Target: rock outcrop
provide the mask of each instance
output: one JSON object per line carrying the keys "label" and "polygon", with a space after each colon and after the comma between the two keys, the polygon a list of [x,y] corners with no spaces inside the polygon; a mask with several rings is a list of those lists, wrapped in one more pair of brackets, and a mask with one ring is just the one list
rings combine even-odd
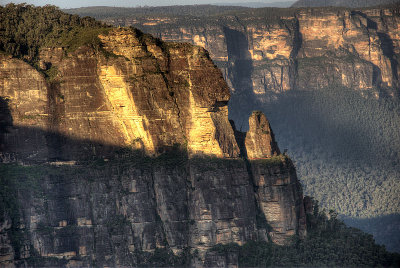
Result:
{"label": "rock outcrop", "polygon": [[99,37],[103,45],[100,51],[86,46],[69,53],[63,48],[41,49],[39,61],[39,71],[23,61],[0,54],[0,109],[1,173],[0,234],[1,245],[0,264],[11,265],[124,266],[146,265],[161,250],[171,251],[178,255],[190,251],[198,266],[206,265],[212,254],[207,251],[218,243],[233,243],[242,244],[250,240],[263,239],[283,244],[294,234],[304,235],[306,228],[302,192],[293,165],[288,158],[280,155],[267,120],[263,114],[256,113],[249,119],[253,126],[245,142],[249,155],[256,157],[269,158],[255,161],[241,159],[237,136],[228,119],[229,89],[222,76],[203,48],[186,44],[162,42],[135,29],[113,29]]}
{"label": "rock outcrop", "polygon": [[252,113],[249,119],[249,130],[246,134],[245,143],[246,152],[249,159],[268,158],[281,154],[277,145],[274,139],[274,136],[269,123],[267,119],[263,113],[258,111]]}
{"label": "rock outcrop", "polygon": [[[143,17],[133,15],[105,20],[116,25],[134,25],[165,40],[185,41],[208,48],[211,57],[220,69],[232,90],[232,97],[229,103],[230,119],[234,119],[239,130],[247,129],[248,117],[254,109],[267,110],[279,143],[290,151],[301,169],[303,181],[308,193],[317,196],[323,206],[337,210],[340,214],[355,217],[374,217],[398,212],[397,195],[391,195],[397,172],[396,165],[383,160],[376,161],[379,156],[383,159],[392,154],[396,134],[388,123],[382,136],[382,123],[391,121],[378,119],[384,114],[389,118],[395,118],[381,104],[397,105],[399,93],[399,11],[398,6],[356,9],[338,8],[259,9],[237,11],[223,14],[219,17],[193,13],[183,19],[178,15],[147,15]],[[343,204],[342,194],[336,194],[338,187],[331,188],[327,180],[342,182],[342,176],[351,178],[346,182],[341,183],[345,189],[347,184],[358,185],[364,184],[355,178],[365,178],[365,194],[354,195],[357,187],[349,188],[347,202],[351,196],[353,206]],[[369,229],[377,241],[384,243],[391,250],[396,250],[396,232],[382,234],[381,229],[393,230],[393,221],[384,228]],[[374,169],[381,175],[375,176],[367,169],[364,173],[364,167],[371,167],[375,162],[386,167]],[[369,111],[376,109],[380,112],[359,113],[366,104],[371,104]],[[374,187],[368,180],[389,187]],[[372,137],[380,137],[388,142],[378,142]],[[382,203],[379,197],[385,197],[387,201]],[[238,135],[240,139],[244,141],[244,135]],[[354,227],[363,227],[357,223]],[[368,122],[359,124],[355,122]]]}

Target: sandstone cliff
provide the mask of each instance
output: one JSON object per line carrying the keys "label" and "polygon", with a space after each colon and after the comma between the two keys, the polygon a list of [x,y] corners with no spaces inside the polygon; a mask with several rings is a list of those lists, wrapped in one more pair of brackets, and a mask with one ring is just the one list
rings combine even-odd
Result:
{"label": "sandstone cliff", "polygon": [[189,250],[200,265],[210,257],[206,251],[218,243],[243,243],[249,240],[262,239],[282,244],[295,234],[304,235],[306,226],[302,193],[293,165],[287,157],[280,155],[265,115],[257,114],[250,119],[255,125],[245,138],[246,153],[260,159],[255,161],[239,158],[243,142],[229,122],[227,105],[230,95],[220,71],[216,68],[203,48],[186,44],[162,42],[135,29],[113,29],[99,37],[103,45],[102,50],[83,46],[72,53],[60,48],[45,48],[40,51],[39,70],[22,61],[4,54],[0,55],[0,131],[2,201],[0,213],[1,265],[61,265],[76,266],[89,265],[124,266],[145,265],[163,249],[183,256]]}
{"label": "sandstone cliff", "polygon": [[299,0],[294,3],[293,3],[292,7],[325,7],[334,6],[359,8],[364,7],[372,6],[376,6],[392,4],[399,2],[398,0],[355,0],[351,1],[341,0],[329,0],[325,1],[313,0]]}
{"label": "sandstone cliff", "polygon": [[137,19],[133,18],[105,19],[106,22],[118,25],[132,25],[161,38],[164,40],[189,42],[206,48],[217,65],[223,71],[224,77],[234,93],[252,92],[260,99],[270,99],[271,94],[293,89],[308,89],[323,88],[334,83],[348,87],[362,89],[384,88],[389,89],[389,94],[396,95],[399,83],[399,33],[400,17],[396,8],[351,10],[342,8],[318,9],[303,9],[282,10],[262,9],[232,13],[218,18],[212,17],[197,18],[165,17],[154,17]]}
{"label": "sandstone cliff", "polygon": [[[227,118],[227,102],[229,98],[229,91],[220,73],[213,65],[204,49],[182,44],[169,44],[162,47],[156,44],[156,39],[128,30],[117,30],[102,38],[105,48],[115,55],[108,58],[89,49],[83,48],[65,57],[61,49],[42,50],[40,58],[43,66],[50,66],[57,74],[49,82],[34,69],[21,61],[2,56],[2,96],[9,97],[14,126],[37,127],[78,139],[85,139],[112,146],[130,146],[135,149],[142,149],[152,155],[159,154],[176,144],[186,144],[191,154],[203,153],[218,156],[237,157],[239,152]],[[63,147],[62,141],[50,141],[56,143],[50,149],[56,158],[67,158],[74,151],[82,148]],[[29,150],[21,144],[14,144],[16,154],[27,152],[45,156],[44,147]],[[27,140],[22,135],[18,136],[22,143]],[[27,144],[32,146],[38,143],[28,141]],[[44,137],[35,137],[44,141]]]}

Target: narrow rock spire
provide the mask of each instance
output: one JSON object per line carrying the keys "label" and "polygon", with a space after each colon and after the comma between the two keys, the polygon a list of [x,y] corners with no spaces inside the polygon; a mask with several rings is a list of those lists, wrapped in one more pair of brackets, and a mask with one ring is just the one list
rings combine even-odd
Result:
{"label": "narrow rock spire", "polygon": [[277,143],[275,141],[274,135],[271,128],[269,123],[266,117],[262,112],[258,111],[254,111],[249,119],[249,130],[246,134],[245,145],[247,153],[247,157],[250,159],[264,158],[268,158],[275,155],[279,155],[280,153]]}

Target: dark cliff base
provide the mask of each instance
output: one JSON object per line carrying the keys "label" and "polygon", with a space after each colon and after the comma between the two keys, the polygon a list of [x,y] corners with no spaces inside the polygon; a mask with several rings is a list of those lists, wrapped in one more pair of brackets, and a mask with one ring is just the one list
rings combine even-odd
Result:
{"label": "dark cliff base", "polygon": [[[156,158],[146,157],[140,152],[124,148],[111,148],[114,154],[107,159],[99,157],[73,162],[67,160],[42,163],[0,163],[0,220],[3,224],[0,230],[0,236],[3,242],[0,258],[4,265],[13,257],[15,266],[86,266],[112,266],[116,265],[133,266],[182,266],[197,265],[209,267],[224,267],[228,265],[250,266],[337,265],[385,266],[396,265],[400,257],[387,253],[383,247],[375,245],[371,236],[344,226],[332,211],[328,218],[315,204],[307,216],[308,234],[305,238],[293,237],[285,247],[261,240],[261,231],[267,237],[273,228],[256,205],[254,196],[259,189],[249,179],[244,161],[201,157],[188,159],[185,152],[177,149]],[[235,224],[239,235],[253,234],[243,246],[223,240],[229,230],[222,228],[226,224]],[[253,167],[262,168],[263,172],[285,170],[285,163],[278,159],[270,159],[252,163]],[[217,236],[218,245],[209,247],[208,240],[201,240],[213,235]],[[71,146],[88,146],[84,142],[65,140]],[[212,221],[202,221],[203,213],[211,213],[206,217]],[[211,229],[207,229],[206,222],[212,223]]]}
{"label": "dark cliff base", "polygon": [[[177,266],[187,265],[191,262],[213,261],[214,253],[209,256],[207,252],[216,244],[237,243],[254,240],[267,240],[283,243],[298,230],[300,224],[305,224],[304,209],[300,210],[302,203],[301,189],[296,179],[293,167],[288,159],[281,157],[246,163],[241,159],[222,159],[210,157],[193,157],[189,159],[186,151],[180,147],[166,148],[167,152],[157,157],[147,157],[143,151],[102,144],[87,140],[78,140],[38,129],[12,126],[7,115],[2,122],[3,127],[1,135],[2,147],[0,170],[1,195],[0,206],[0,236],[3,242],[1,248],[1,263],[8,264],[42,266],[76,265]],[[25,147],[26,151],[18,155],[6,151],[11,147],[24,144],[28,139],[32,143],[43,138],[48,141],[46,146],[50,156],[58,156],[45,161],[27,157],[35,148]],[[259,204],[267,205],[276,204],[278,209],[268,223]],[[265,185],[258,186],[260,176],[265,176]],[[299,217],[303,223],[296,222]]]}
{"label": "dark cliff base", "polygon": [[[22,162],[12,158],[5,159],[14,163],[0,163],[0,220],[3,224],[0,230],[0,236],[3,242],[0,258],[3,264],[13,260],[16,266],[85,266],[121,265],[128,266],[182,266],[197,265],[210,267],[231,265],[247,266],[340,265],[383,266],[397,265],[399,256],[387,253],[383,247],[375,245],[371,236],[344,226],[332,211],[327,218],[325,212],[319,212],[316,204],[306,202],[308,233],[306,237],[293,236],[285,247],[261,240],[272,239],[271,235],[279,235],[270,232],[278,226],[272,221],[268,221],[258,207],[254,196],[262,190],[269,189],[251,181],[260,173],[281,176],[290,171],[281,157],[248,162],[249,168],[242,159],[222,159],[206,157],[188,159],[186,151],[176,148],[156,158],[148,157],[140,151],[57,137],[71,148],[109,148],[107,157],[94,156],[76,161],[66,157],[48,162]],[[248,241],[241,246],[236,243],[229,243],[232,239],[224,228],[226,224],[230,227],[236,224],[237,236],[253,235],[241,238]],[[280,193],[282,198],[286,184],[282,184],[268,194]],[[44,135],[37,130],[20,129],[21,133]],[[212,246],[211,239],[217,244]]]}

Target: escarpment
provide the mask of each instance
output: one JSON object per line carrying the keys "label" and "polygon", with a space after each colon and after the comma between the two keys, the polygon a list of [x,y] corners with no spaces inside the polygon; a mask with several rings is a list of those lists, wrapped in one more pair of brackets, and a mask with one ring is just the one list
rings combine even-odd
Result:
{"label": "escarpment", "polygon": [[151,17],[146,20],[133,18],[110,18],[105,21],[118,25],[132,25],[168,41],[184,41],[204,47],[210,52],[211,57],[222,71],[226,80],[234,93],[253,92],[260,101],[268,100],[272,94],[294,89],[315,89],[324,88],[332,84],[364,90],[379,88],[386,94],[396,95],[399,83],[399,41],[400,17],[397,8],[371,8],[363,10],[339,8],[303,8],[283,10],[263,9],[239,12],[216,19],[212,17],[203,17],[201,24],[195,16],[188,24],[180,16],[160,17]]}
{"label": "escarpment", "polygon": [[[255,126],[247,134],[234,130],[228,120],[229,89],[220,72],[203,48],[187,44],[162,42],[135,29],[110,29],[108,33],[99,35],[102,48],[83,46],[72,52],[59,48],[41,48],[37,70],[23,61],[4,54],[0,55],[0,101],[1,181],[4,200],[1,205],[0,232],[1,245],[0,264],[11,265],[108,265],[139,266],[151,263],[161,251],[183,256],[188,252],[200,266],[210,258],[208,250],[216,244],[236,243],[240,245],[247,241],[261,239],[284,245],[292,235],[304,236],[306,228],[302,190],[290,159],[280,154],[268,122],[263,114],[256,113],[249,119]],[[249,157],[242,159],[243,147]],[[176,266],[186,258],[176,258]]]}
{"label": "escarpment", "polygon": [[[105,48],[112,55],[108,58],[90,49],[83,48],[66,56],[57,49],[41,51],[41,65],[48,66],[56,73],[51,79],[45,80],[35,69],[20,61],[12,59],[4,61],[2,71],[3,81],[2,96],[7,96],[10,101],[13,124],[20,126],[44,127],[59,134],[113,146],[130,146],[135,149],[142,149],[151,155],[158,155],[176,144],[186,144],[191,154],[208,154],[217,156],[237,157],[239,151],[235,143],[233,132],[225,126],[230,126],[227,117],[227,102],[229,98],[229,91],[220,73],[209,59],[205,50],[200,48],[181,44],[166,44],[162,47],[156,44],[156,39],[128,30],[115,30],[107,36],[100,36]],[[63,145],[62,141],[54,141],[54,158],[67,158],[81,149]],[[9,146],[14,146],[16,154],[27,147],[9,142]],[[24,141],[23,135],[19,135],[20,142]],[[46,155],[45,151],[37,155]],[[20,91],[14,91],[18,86]]]}
{"label": "escarpment", "polygon": [[331,0],[320,2],[322,1],[314,0],[299,0],[294,3],[293,3],[292,7],[321,7],[325,6],[326,7],[330,6],[349,7],[357,7],[359,8],[371,6],[379,6],[391,4],[395,4],[398,0],[377,0],[371,1],[373,0],[361,1],[355,1],[335,0]]}

